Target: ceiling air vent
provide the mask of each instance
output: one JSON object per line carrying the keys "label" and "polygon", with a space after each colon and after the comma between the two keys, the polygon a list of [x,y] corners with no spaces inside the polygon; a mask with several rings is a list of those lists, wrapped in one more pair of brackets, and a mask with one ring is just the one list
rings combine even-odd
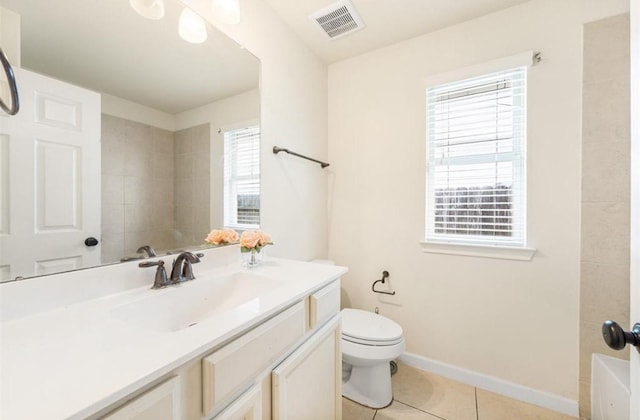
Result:
{"label": "ceiling air vent", "polygon": [[365,24],[355,9],[350,0],[341,0],[322,9],[310,15],[309,18],[318,24],[327,37],[333,40],[347,35],[364,28]]}

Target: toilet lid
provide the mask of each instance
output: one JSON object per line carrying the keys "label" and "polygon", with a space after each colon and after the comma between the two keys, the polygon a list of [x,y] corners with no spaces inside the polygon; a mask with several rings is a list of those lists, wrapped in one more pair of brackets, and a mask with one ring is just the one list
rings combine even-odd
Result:
{"label": "toilet lid", "polygon": [[343,309],[342,314],[342,336],[351,337],[361,340],[380,342],[397,341],[402,338],[403,330],[397,323],[383,316],[373,313],[361,310],[353,309]]}

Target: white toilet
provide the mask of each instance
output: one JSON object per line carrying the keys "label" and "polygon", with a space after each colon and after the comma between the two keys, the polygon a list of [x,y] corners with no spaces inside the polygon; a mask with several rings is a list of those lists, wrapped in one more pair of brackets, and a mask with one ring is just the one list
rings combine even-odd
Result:
{"label": "white toilet", "polygon": [[400,356],[406,348],[402,328],[395,322],[381,315],[357,309],[342,309],[342,336],[341,340],[343,369],[342,395],[363,405],[373,408],[380,408],[388,406],[393,399],[391,379],[390,362]]}

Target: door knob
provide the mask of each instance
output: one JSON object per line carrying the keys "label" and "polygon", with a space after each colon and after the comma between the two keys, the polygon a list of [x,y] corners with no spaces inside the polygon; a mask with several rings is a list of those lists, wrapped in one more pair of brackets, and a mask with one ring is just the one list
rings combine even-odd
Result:
{"label": "door knob", "polygon": [[91,247],[96,246],[99,242],[96,238],[92,237],[89,237],[85,239],[84,243],[87,247]]}
{"label": "door knob", "polygon": [[622,350],[628,344],[635,346],[640,352],[640,323],[634,324],[632,331],[626,332],[614,321],[608,320],[603,323],[602,330],[603,339],[609,347],[615,350]]}

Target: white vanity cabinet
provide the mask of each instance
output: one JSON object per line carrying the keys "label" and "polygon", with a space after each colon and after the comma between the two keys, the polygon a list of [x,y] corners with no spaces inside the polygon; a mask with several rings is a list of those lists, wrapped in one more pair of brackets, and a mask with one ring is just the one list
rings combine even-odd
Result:
{"label": "white vanity cabinet", "polygon": [[111,420],[133,419],[138,420],[201,420],[205,419],[226,420],[313,419],[328,420],[341,418],[341,368],[339,304],[340,296],[339,280],[336,280],[244,332],[227,343],[175,370],[167,379],[112,411],[105,418]]}

